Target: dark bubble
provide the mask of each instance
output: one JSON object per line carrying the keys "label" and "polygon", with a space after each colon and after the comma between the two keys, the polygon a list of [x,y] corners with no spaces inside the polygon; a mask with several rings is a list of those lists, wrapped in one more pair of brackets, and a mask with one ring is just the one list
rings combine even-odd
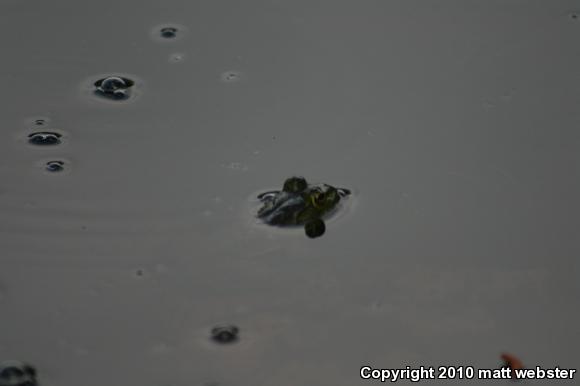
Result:
{"label": "dark bubble", "polygon": [[35,122],[35,124],[40,126],[45,124],[47,122],[43,119],[36,119]]}
{"label": "dark bubble", "polygon": [[0,363],[0,386],[37,386],[36,374],[36,370],[31,366],[25,363],[18,361],[8,361]]}
{"label": "dark bubble", "polygon": [[160,31],[160,36],[167,39],[171,39],[176,37],[177,33],[177,28],[173,27],[162,27]]}
{"label": "dark bubble", "polygon": [[61,143],[61,139],[62,135],[58,133],[52,132],[36,132],[28,135],[28,141],[30,144],[43,146],[50,145],[56,145]]}
{"label": "dark bubble", "polygon": [[226,325],[222,326],[218,326],[214,327],[211,331],[211,337],[213,341],[222,344],[226,344],[236,342],[238,339],[239,328],[233,325]]}
{"label": "dark bubble", "polygon": [[94,83],[95,88],[95,93],[100,96],[104,97],[108,99],[117,100],[124,100],[130,98],[130,91],[131,87],[136,83],[130,79],[122,77],[116,76],[110,76],[105,78],[98,80]]}
{"label": "dark bubble", "polygon": [[319,219],[315,219],[305,224],[305,231],[306,235],[310,238],[316,238],[322,236],[325,232],[325,224],[323,220]]}
{"label": "dark bubble", "polygon": [[48,161],[46,164],[46,170],[50,172],[60,172],[64,170],[64,163],[63,161],[55,160],[53,161]]}

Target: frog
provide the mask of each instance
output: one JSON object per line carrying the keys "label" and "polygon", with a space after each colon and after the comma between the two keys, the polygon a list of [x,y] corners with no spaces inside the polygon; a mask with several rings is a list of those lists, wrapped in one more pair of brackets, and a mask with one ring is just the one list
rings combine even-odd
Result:
{"label": "frog", "polygon": [[306,233],[309,237],[317,237],[324,233],[325,229],[324,219],[330,216],[337,208],[341,200],[351,194],[350,190],[343,188],[337,188],[328,184],[308,184],[305,178],[295,176],[285,180],[281,191],[271,191],[260,194],[258,198],[262,203],[262,207],[258,210],[257,217],[267,224],[281,227],[304,226]]}

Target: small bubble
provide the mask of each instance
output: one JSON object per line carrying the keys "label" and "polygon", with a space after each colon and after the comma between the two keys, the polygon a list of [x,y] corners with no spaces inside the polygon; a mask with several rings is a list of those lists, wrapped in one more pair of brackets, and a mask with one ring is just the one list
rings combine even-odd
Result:
{"label": "small bubble", "polygon": [[28,135],[28,141],[30,144],[43,146],[50,145],[56,145],[61,143],[61,139],[62,135],[58,133],[54,132],[36,132]]}
{"label": "small bubble", "polygon": [[37,386],[37,382],[36,378],[37,374],[34,367],[25,363],[18,361],[13,360],[0,363],[0,386]]}
{"label": "small bubble", "polygon": [[222,326],[218,326],[214,327],[211,331],[211,337],[214,342],[222,344],[227,344],[236,342],[238,339],[239,328],[233,325],[226,325]]}
{"label": "small bubble", "polygon": [[319,219],[315,219],[305,224],[305,231],[306,235],[310,238],[316,238],[322,236],[325,232],[325,224],[323,220]]}
{"label": "small bubble", "polygon": [[165,27],[160,29],[160,36],[166,39],[171,39],[176,37],[177,32],[177,28],[173,27]]}
{"label": "small bubble", "polygon": [[54,161],[48,161],[46,164],[46,170],[50,172],[62,172],[64,169],[64,162],[62,161],[56,160]]}
{"label": "small bubble", "polygon": [[580,17],[580,15],[579,14],[575,12],[571,12],[569,15],[569,17],[573,20],[578,20]]}
{"label": "small bubble", "polygon": [[110,76],[105,78],[98,80],[94,83],[95,89],[96,94],[105,98],[115,100],[123,100],[128,99],[130,95],[130,91],[131,87],[136,83],[130,79],[122,77],[116,76]]}
{"label": "small bubble", "polygon": [[167,23],[165,24],[157,25],[150,30],[150,34],[152,39],[159,42],[172,42],[176,40],[180,39],[185,35],[187,31],[187,27],[183,25],[172,23]]}
{"label": "small bubble", "polygon": [[47,122],[43,119],[36,119],[35,122],[35,124],[40,126],[45,124]]}

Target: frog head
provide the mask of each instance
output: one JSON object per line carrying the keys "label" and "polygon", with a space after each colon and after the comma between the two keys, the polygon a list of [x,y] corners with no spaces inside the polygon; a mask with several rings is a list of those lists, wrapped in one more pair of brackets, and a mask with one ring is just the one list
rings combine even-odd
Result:
{"label": "frog head", "polygon": [[306,180],[302,177],[292,177],[285,180],[283,187],[283,192],[294,193],[299,193],[303,191],[307,188],[307,184]]}
{"label": "frog head", "polygon": [[302,193],[304,205],[303,209],[297,214],[297,223],[303,224],[312,220],[322,218],[333,210],[340,200],[340,195],[337,189],[328,185],[324,184],[310,187]]}
{"label": "frog head", "polygon": [[309,201],[312,206],[321,212],[325,213],[333,209],[340,200],[340,196],[337,189],[327,184],[317,187],[312,190],[309,195]]}

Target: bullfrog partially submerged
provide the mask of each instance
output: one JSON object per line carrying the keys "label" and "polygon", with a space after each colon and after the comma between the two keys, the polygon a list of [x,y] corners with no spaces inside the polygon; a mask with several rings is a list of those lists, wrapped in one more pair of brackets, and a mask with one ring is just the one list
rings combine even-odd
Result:
{"label": "bullfrog partially submerged", "polygon": [[317,237],[323,234],[325,228],[323,219],[333,212],[342,198],[350,194],[349,190],[324,184],[309,185],[303,177],[291,177],[285,181],[282,191],[273,191],[260,194],[258,197],[264,205],[258,210],[257,216],[269,225],[282,226],[289,226],[304,225],[308,237]]}

